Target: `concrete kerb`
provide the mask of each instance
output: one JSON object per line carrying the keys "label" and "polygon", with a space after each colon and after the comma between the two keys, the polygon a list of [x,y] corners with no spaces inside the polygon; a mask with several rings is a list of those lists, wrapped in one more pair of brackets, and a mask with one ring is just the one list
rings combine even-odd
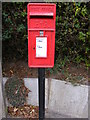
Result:
{"label": "concrete kerb", "polygon": [[[84,85],[78,86],[74,86],[70,83],[69,82],[67,83],[64,81],[53,79],[48,78],[50,79],[45,79],[45,108],[49,109],[48,110],[48,111],[52,111],[52,113],[57,113],[57,115],[61,114],[67,116],[69,116],[73,118],[88,118],[88,86]],[[38,103],[38,79],[36,78],[24,78],[25,86],[31,90],[31,91],[28,96],[27,103],[29,104],[36,105],[37,107]],[[5,83],[7,79],[8,78],[3,78],[3,82],[5,85]],[[49,113],[50,118],[51,117]],[[8,105],[8,102],[7,103]]]}

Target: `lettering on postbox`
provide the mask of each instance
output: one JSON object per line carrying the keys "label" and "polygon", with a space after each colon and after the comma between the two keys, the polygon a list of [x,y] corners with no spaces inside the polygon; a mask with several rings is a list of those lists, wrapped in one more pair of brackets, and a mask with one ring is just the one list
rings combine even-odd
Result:
{"label": "lettering on postbox", "polygon": [[28,22],[28,63],[29,67],[52,67],[54,66],[54,62],[55,46],[55,26],[56,10],[56,6],[55,4],[39,3],[29,3],[28,6],[28,16],[27,14]]}

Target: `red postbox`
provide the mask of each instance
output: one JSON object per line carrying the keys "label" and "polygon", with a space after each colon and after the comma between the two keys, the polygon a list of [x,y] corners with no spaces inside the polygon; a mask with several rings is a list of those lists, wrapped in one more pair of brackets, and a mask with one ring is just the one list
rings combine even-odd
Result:
{"label": "red postbox", "polygon": [[56,6],[55,4],[41,3],[29,3],[28,6],[28,17],[27,15],[28,19],[28,63],[29,67],[36,67],[40,68],[53,67],[54,65],[54,61],[55,45],[55,26],[56,10]]}

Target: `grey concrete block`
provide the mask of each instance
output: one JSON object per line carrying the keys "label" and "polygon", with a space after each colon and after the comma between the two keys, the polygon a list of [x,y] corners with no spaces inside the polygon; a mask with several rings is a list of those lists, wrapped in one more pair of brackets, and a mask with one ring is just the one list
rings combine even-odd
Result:
{"label": "grey concrete block", "polygon": [[87,113],[88,109],[88,86],[83,85],[81,86],[73,86],[73,85],[69,83],[65,84],[67,83],[64,81],[63,81],[52,79],[51,84],[50,92],[49,97],[50,95],[49,100],[48,109],[55,112],[65,114],[63,115],[67,115],[75,117],[83,117],[87,118],[88,116],[88,111]]}
{"label": "grey concrete block", "polygon": [[27,100],[28,104],[32,104],[33,105],[38,106],[38,79],[32,78],[24,78],[25,84],[26,87],[30,89],[29,90],[32,92],[29,92]]}

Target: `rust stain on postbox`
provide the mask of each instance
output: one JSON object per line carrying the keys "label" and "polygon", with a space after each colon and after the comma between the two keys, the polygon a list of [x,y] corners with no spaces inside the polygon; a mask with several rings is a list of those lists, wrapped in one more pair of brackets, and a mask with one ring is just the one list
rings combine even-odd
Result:
{"label": "rust stain on postbox", "polygon": [[28,20],[28,63],[29,67],[38,67],[38,68],[42,67],[46,68],[47,67],[53,67],[54,65],[54,61],[55,45],[55,27],[56,11],[56,6],[55,4],[39,3],[29,3],[27,7],[28,7],[28,12],[27,16]]}

